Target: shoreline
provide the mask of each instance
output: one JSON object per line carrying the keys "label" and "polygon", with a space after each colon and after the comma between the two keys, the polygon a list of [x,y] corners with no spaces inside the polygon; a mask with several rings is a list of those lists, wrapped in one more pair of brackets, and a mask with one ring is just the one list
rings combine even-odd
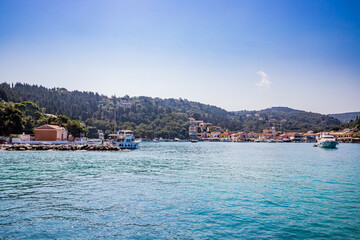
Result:
{"label": "shoreline", "polygon": [[38,144],[34,145],[28,144],[2,144],[4,145],[0,145],[0,151],[125,151],[128,149],[121,149],[120,147],[109,145],[47,145],[43,144],[39,145]]}

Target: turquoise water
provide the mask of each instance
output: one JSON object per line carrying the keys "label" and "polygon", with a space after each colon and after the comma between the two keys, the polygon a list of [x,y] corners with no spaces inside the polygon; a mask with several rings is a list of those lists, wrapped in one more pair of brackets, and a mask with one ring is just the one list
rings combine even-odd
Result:
{"label": "turquoise water", "polygon": [[312,144],[268,143],[143,143],[140,149],[128,152],[0,152],[0,239],[198,239],[324,239],[360,239],[360,144],[341,144],[338,149],[313,148]]}

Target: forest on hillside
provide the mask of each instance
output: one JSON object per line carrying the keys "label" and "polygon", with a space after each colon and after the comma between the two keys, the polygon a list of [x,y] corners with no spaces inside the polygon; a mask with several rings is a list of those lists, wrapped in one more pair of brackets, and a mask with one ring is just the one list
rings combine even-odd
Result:
{"label": "forest on hillside", "polygon": [[[259,111],[249,111],[229,112],[218,107],[182,99],[165,99],[146,97],[123,97],[107,96],[92,92],[74,91],[69,91],[64,88],[47,88],[42,86],[19,83],[14,84],[2,83],[0,87],[0,99],[3,103],[3,108],[11,103],[15,109],[17,105],[26,102],[34,103],[38,107],[37,114],[41,114],[49,122],[54,120],[45,117],[47,113],[69,118],[65,124],[75,121],[84,122],[87,126],[86,131],[89,137],[96,137],[97,129],[101,129],[107,134],[111,133],[116,129],[133,129],[137,137],[151,138],[157,137],[170,138],[188,138],[188,118],[193,117],[220,127],[224,130],[235,131],[247,131],[262,132],[262,130],[273,126],[282,131],[319,131],[328,130],[340,126],[341,122],[335,118],[320,114],[280,107],[276,107]],[[23,109],[17,108],[22,114],[22,118],[34,118],[31,125],[24,123],[24,129],[30,134],[36,126],[46,121],[38,116],[31,116]]]}

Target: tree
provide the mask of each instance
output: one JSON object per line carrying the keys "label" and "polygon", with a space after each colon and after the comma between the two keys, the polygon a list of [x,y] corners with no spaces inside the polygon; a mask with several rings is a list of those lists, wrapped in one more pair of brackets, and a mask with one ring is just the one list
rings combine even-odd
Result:
{"label": "tree", "polygon": [[3,105],[3,103],[1,107],[0,105],[0,134],[3,135],[8,136],[11,134],[18,134],[23,132],[25,120],[24,122],[24,116],[22,112],[13,105],[15,104],[9,104]]}
{"label": "tree", "polygon": [[75,137],[80,137],[80,134],[83,133],[87,134],[87,130],[83,128],[80,124],[80,121],[76,120],[70,120],[65,126],[70,134],[71,134]]}
{"label": "tree", "polygon": [[87,130],[87,137],[90,138],[97,138],[99,137],[98,130],[94,127],[88,127]]}
{"label": "tree", "polygon": [[4,89],[0,89],[0,100],[8,101],[8,97],[6,91]]}

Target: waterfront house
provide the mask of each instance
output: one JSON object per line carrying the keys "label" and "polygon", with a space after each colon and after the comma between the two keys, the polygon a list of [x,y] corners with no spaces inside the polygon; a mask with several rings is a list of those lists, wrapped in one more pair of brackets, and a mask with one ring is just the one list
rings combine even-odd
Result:
{"label": "waterfront house", "polygon": [[353,142],[353,140],[354,130],[350,129],[344,129],[344,130],[337,132],[335,132],[333,131],[329,133],[334,136],[338,142],[345,142],[343,143],[349,142],[347,143]]}
{"label": "waterfront house", "polygon": [[240,142],[247,141],[248,139],[248,133],[246,132],[239,132],[231,135],[231,140],[233,141]]}
{"label": "waterfront house", "polygon": [[189,118],[189,135],[191,139],[202,139],[207,137],[206,131],[207,132],[209,132],[210,128],[212,128],[212,124],[210,123],[204,123],[204,121],[200,120],[196,120],[193,118]]}
{"label": "waterfront house", "polygon": [[309,131],[306,133],[302,134],[303,138],[302,141],[307,142],[316,142],[316,136],[319,134],[315,134],[313,131]]}
{"label": "waterfront house", "polygon": [[68,136],[68,131],[63,127],[55,125],[51,125],[48,124],[44,125],[43,125],[35,129],[35,141],[66,141]]}
{"label": "waterfront house", "polygon": [[292,141],[290,139],[290,135],[289,134],[285,132],[285,133],[279,135],[279,140],[284,140],[282,141],[287,142]]}
{"label": "waterfront house", "polygon": [[360,131],[356,132],[354,132],[352,136],[352,142],[356,143],[360,143]]}
{"label": "waterfront house", "polygon": [[219,138],[220,134],[222,133],[220,132],[211,132],[212,139],[213,138]]}
{"label": "waterfront house", "polygon": [[247,139],[251,140],[249,141],[254,141],[254,140],[259,138],[259,133],[252,132],[248,132],[250,133],[247,133]]}
{"label": "waterfront house", "polygon": [[262,140],[266,140],[274,138],[273,137],[272,133],[261,133],[260,135],[260,139]]}
{"label": "waterfront house", "polygon": [[293,132],[295,133],[288,133],[289,137],[290,135],[290,140],[293,142],[301,142],[303,139],[303,137],[301,133]]}
{"label": "waterfront house", "polygon": [[197,139],[198,128],[199,122],[200,121],[197,121],[193,118],[189,118],[189,135],[191,139]]}

